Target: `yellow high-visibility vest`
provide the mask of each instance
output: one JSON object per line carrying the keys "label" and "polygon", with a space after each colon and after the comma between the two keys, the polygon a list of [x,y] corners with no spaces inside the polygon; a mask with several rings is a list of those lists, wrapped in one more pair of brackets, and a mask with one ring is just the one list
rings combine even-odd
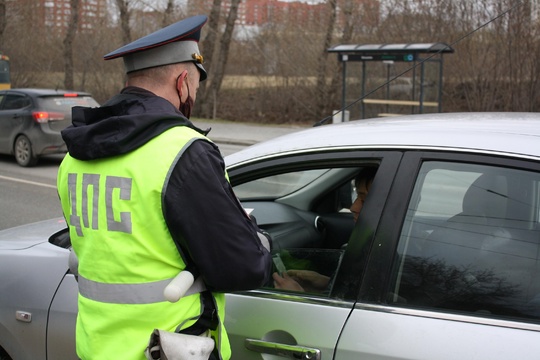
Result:
{"label": "yellow high-visibility vest", "polygon": [[[83,359],[145,359],[144,351],[153,330],[157,328],[169,331],[188,327],[193,324],[201,313],[201,295],[197,293],[186,296],[175,303],[167,302],[163,296],[164,288],[186,265],[179,253],[165,222],[163,211],[163,198],[169,175],[185,149],[195,140],[203,139],[209,141],[205,136],[185,126],[178,126],[168,130],[132,152],[114,157],[85,161],[75,159],[68,154],[59,168],[57,184],[64,215],[69,226],[72,245],[79,260],[79,310],[76,329],[77,355]],[[230,344],[221,319],[217,330],[213,335],[223,360],[230,358]],[[224,320],[225,299],[224,294],[214,293],[219,317]]]}

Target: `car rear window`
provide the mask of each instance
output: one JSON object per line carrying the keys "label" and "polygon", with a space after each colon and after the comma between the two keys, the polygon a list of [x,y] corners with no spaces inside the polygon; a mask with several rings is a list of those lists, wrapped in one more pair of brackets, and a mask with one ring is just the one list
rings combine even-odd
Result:
{"label": "car rear window", "polygon": [[96,107],[100,105],[90,96],[51,96],[49,97],[43,97],[39,98],[39,106],[41,111],[60,112],[66,114],[71,115],[71,110],[73,106]]}
{"label": "car rear window", "polygon": [[481,316],[502,317],[513,317],[540,320],[540,203],[540,173],[530,171],[477,164],[426,162],[423,166],[411,200],[401,236],[394,271],[391,298],[396,305],[415,306],[469,313]]}

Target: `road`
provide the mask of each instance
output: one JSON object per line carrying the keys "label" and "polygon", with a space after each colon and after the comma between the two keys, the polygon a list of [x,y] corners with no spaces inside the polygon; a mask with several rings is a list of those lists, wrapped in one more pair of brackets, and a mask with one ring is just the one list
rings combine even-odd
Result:
{"label": "road", "polygon": [[[0,155],[0,230],[37,221],[45,220],[62,216],[56,189],[56,178],[58,167],[63,157],[62,155],[53,155],[42,158],[36,167],[28,168],[23,168],[17,165],[14,159],[10,156]],[[213,128],[208,136],[218,144],[223,155],[226,156],[252,144],[288,133],[300,130],[300,127],[277,126],[262,126],[234,123],[202,121],[195,124],[202,129]]]}

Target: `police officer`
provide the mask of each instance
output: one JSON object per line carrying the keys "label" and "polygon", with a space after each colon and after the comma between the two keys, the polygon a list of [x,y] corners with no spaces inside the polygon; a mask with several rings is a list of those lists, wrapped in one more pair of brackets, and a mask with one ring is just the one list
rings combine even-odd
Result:
{"label": "police officer", "polygon": [[[209,330],[216,344],[212,357],[230,359],[230,345],[222,322],[225,307],[224,292],[252,289],[262,286],[270,277],[271,261],[269,240],[243,210],[228,181],[223,159],[217,146],[206,137],[207,132],[199,129],[188,119],[196,96],[199,82],[207,78],[198,47],[201,29],[207,20],[206,16],[193,16],[137,40],[106,55],[105,60],[123,58],[127,74],[126,88],[99,108],[74,107],[72,125],[61,133],[69,151],[59,168],[57,184],[64,215],[69,227],[73,250],[78,257],[79,307],[76,331],[77,355],[83,359],[145,359],[144,350],[154,328],[197,335]],[[178,302],[166,302],[162,291],[179,272],[187,268],[198,280]]]}

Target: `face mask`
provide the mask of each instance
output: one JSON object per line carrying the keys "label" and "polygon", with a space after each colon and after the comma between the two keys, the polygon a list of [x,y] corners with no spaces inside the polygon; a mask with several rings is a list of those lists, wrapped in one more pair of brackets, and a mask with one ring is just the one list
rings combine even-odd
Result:
{"label": "face mask", "polygon": [[179,109],[182,114],[189,119],[191,114],[192,109],[194,105],[194,101],[192,97],[189,94],[189,92],[188,92],[188,96],[185,103],[180,103]]}
{"label": "face mask", "polygon": [[[189,85],[187,81],[186,80],[186,84],[188,91],[188,96],[186,100],[186,102],[182,103],[180,91],[178,94],[180,102],[179,110],[185,117],[189,119],[190,118],[192,109],[194,105],[194,101],[192,97],[190,95]],[[177,80],[178,80],[182,74],[178,76]],[[187,75],[186,77],[183,79],[187,79]]]}

